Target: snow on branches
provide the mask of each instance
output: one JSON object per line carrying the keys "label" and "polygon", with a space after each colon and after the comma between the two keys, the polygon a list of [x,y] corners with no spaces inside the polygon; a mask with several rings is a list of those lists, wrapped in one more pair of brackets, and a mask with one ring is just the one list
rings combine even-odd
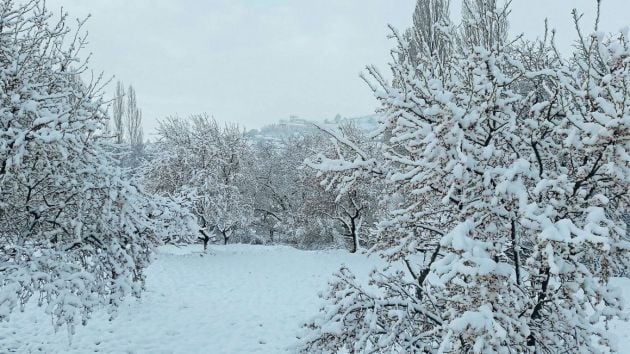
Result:
{"label": "snow on branches", "polygon": [[[356,282],[347,269],[339,273],[325,296],[329,301],[304,338],[304,352],[346,350],[353,352],[498,353],[570,352],[593,353],[617,350],[602,322],[613,317],[624,318],[621,294],[607,283],[611,276],[628,265],[629,256],[623,212],[628,209],[630,182],[630,53],[627,32],[612,36],[597,33],[587,37],[579,30],[580,45],[573,57],[565,61],[547,39],[536,43],[507,40],[507,7],[495,2],[467,0],[460,34],[442,19],[433,26],[448,35],[452,43],[444,44],[442,36],[424,39],[435,44],[432,52],[413,49],[424,31],[414,31],[416,38],[394,34],[398,44],[391,67],[395,79],[389,84],[375,68],[369,68],[370,84],[381,103],[381,127],[374,133],[381,144],[373,156],[364,156],[358,151],[348,158],[338,154],[338,161],[313,165],[342,191],[358,178],[380,180],[385,187],[382,197],[389,210],[372,231],[377,250],[390,261],[402,261],[404,272],[394,265],[372,275],[369,286]],[[418,11],[442,10],[443,2],[419,0]],[[375,162],[368,170],[355,161]],[[344,146],[360,146],[358,141]]]}
{"label": "snow on branches", "polygon": [[248,200],[239,188],[244,182],[243,165],[248,153],[247,146],[241,129],[234,125],[222,127],[207,115],[193,115],[189,120],[173,117],[168,118],[161,122],[158,131],[158,141],[149,147],[149,159],[144,168],[144,182],[148,189],[158,194],[189,201],[189,206],[196,216],[199,227],[200,236],[204,241],[204,249],[215,233],[220,235],[226,245],[236,231],[246,230],[250,223],[252,211]]}
{"label": "snow on branches", "polygon": [[56,23],[42,1],[34,0],[20,5],[6,0],[0,2],[0,292],[0,319],[6,320],[15,309],[23,306],[34,297],[51,316],[56,329],[66,323],[71,333],[76,324],[84,323],[96,308],[104,306],[113,311],[127,294],[140,295],[144,279],[143,270],[149,263],[153,247],[179,227],[178,233],[186,233],[188,213],[169,202],[151,197],[125,178],[113,159],[109,140],[101,136],[107,120],[103,107],[100,77],[84,84],[79,76],[88,69],[78,56],[86,38],[67,29],[65,14]]}

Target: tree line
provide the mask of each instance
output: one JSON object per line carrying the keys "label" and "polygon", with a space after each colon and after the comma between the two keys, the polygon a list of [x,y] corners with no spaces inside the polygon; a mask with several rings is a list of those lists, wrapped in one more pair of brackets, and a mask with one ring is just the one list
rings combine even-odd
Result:
{"label": "tree line", "polygon": [[[206,113],[185,118],[169,117],[160,122],[155,141],[147,145],[144,165],[138,172],[138,177],[149,192],[164,196],[183,198],[191,202],[200,227],[200,235],[206,248],[208,244],[215,241],[221,243],[238,242],[268,244],[287,244],[302,248],[347,247],[352,253],[368,244],[362,237],[361,225],[372,222],[376,194],[372,190],[356,191],[340,196],[323,186],[317,173],[304,162],[331,142],[331,136],[324,130],[306,127],[281,137],[274,137],[272,133],[264,136],[253,136],[234,124],[221,125]],[[357,137],[365,133],[352,124],[345,124],[342,130]]]}

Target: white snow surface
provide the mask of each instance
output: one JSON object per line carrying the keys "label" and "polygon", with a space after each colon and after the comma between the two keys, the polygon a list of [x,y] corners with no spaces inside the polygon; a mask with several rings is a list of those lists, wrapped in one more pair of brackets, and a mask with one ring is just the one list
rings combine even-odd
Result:
{"label": "white snow surface", "polygon": [[[361,280],[373,268],[383,263],[377,257],[358,254],[349,254],[342,250],[320,251],[304,251],[282,246],[229,245],[212,247],[209,254],[200,254],[200,245],[180,248],[166,246],[159,249],[154,262],[147,270],[147,289],[141,300],[128,299],[111,322],[106,313],[96,313],[85,327],[77,327],[75,335],[70,338],[64,329],[55,333],[47,315],[33,304],[29,305],[23,313],[14,313],[9,322],[0,322],[0,352],[35,353],[248,353],[294,353],[302,325],[316,315],[321,305],[318,293],[325,290],[332,273],[345,263]],[[630,324],[614,321],[609,326],[618,336],[620,348],[630,348]],[[615,283],[630,297],[630,279],[614,279]]]}
{"label": "white snow surface", "polygon": [[8,322],[0,322],[0,352],[35,353],[86,353],[90,352],[113,353],[279,353],[294,352],[302,324],[316,315],[321,305],[318,293],[325,290],[332,273],[344,263],[352,269],[369,271],[382,261],[374,257],[348,253],[342,250],[320,251],[302,251],[282,246],[227,245],[211,247],[208,254],[200,254],[201,246],[160,248],[155,261],[147,270],[147,285],[141,301],[131,298],[118,310],[118,314],[111,323],[106,313],[95,314],[85,327],[78,326],[70,344],[67,331],[63,330],[54,333],[50,319],[41,308],[28,305],[24,313],[14,313]]}

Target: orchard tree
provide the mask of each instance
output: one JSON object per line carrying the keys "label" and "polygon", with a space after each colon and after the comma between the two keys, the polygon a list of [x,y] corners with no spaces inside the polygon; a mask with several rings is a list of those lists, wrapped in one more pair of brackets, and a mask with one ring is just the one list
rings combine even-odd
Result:
{"label": "orchard tree", "polygon": [[[335,245],[339,240],[334,236],[343,231],[343,226],[337,218],[335,203],[336,194],[323,189],[318,178],[304,165],[304,160],[325,146],[326,137],[309,125],[304,125],[305,131],[269,142],[259,142],[254,145],[254,160],[244,172],[252,182],[244,191],[254,202],[254,226],[258,234],[269,235],[268,242],[278,242],[305,248],[320,248]],[[352,212],[351,216],[358,222],[357,218]]]}
{"label": "orchard tree", "polygon": [[237,231],[246,231],[250,221],[251,203],[242,193],[245,178],[242,172],[243,160],[247,158],[248,150],[243,133],[238,126],[232,125],[221,126],[212,118],[205,114],[193,116],[186,120],[174,116],[161,121],[158,130],[158,139],[149,149],[149,157],[144,167],[144,183],[150,191],[166,196],[183,198],[192,202],[192,209],[197,216],[205,249],[209,241],[214,239],[213,233],[221,237],[226,244]]}
{"label": "orchard tree", "polygon": [[[234,234],[238,231],[247,228],[251,222],[252,212],[251,202],[245,199],[242,193],[236,186],[223,184],[211,179],[207,188],[204,196],[200,199],[198,212],[200,216],[204,221],[204,225],[211,225],[213,229],[222,237],[224,244],[228,244]],[[203,245],[207,247],[207,240]]]}
{"label": "orchard tree", "polygon": [[[366,237],[368,233],[363,231],[363,225],[369,226],[376,221],[376,215],[380,210],[378,203],[378,195],[381,185],[377,179],[366,178],[371,173],[379,173],[376,161],[368,157],[375,154],[377,146],[376,141],[370,138],[360,129],[351,123],[333,125],[316,123],[317,127],[330,138],[333,148],[331,149],[320,147],[316,156],[305,160],[306,165],[318,171],[317,177],[321,179],[320,184],[326,192],[336,194],[334,202],[330,203],[330,210],[323,211],[324,215],[340,224],[347,248],[351,253],[355,253],[363,246],[370,244]],[[345,157],[356,155],[355,161],[346,161]],[[338,173],[348,170],[355,172],[349,175]],[[359,176],[356,172],[366,172],[363,176]]]}
{"label": "orchard tree", "polygon": [[282,229],[282,225],[286,220],[286,213],[290,206],[289,201],[291,183],[287,183],[290,178],[296,174],[289,174],[289,165],[282,157],[283,148],[269,141],[258,141],[252,145],[253,155],[253,160],[248,166],[246,173],[252,182],[245,190],[245,194],[250,196],[253,203],[253,214],[252,227],[256,233],[264,235],[266,243],[277,243],[278,231]]}
{"label": "orchard tree", "polygon": [[144,284],[144,270],[150,261],[153,248],[164,238],[192,232],[189,214],[170,201],[151,197],[134,184],[126,180],[114,161],[109,139],[101,137],[107,123],[99,78],[87,85],[79,79],[88,67],[78,59],[87,38],[75,34],[67,28],[65,14],[55,22],[42,1],[35,0],[20,4],[7,0],[0,2],[0,205],[0,319],[6,320],[16,308],[21,308],[34,297],[40,306],[45,306],[56,328],[66,324],[72,333],[76,324],[84,323],[97,308],[104,306],[113,311],[128,294],[139,296]]}
{"label": "orchard tree", "polygon": [[[615,317],[625,318],[620,292],[608,284],[611,275],[629,265],[623,211],[628,208],[630,183],[629,134],[630,77],[628,33],[583,35],[575,15],[579,41],[575,54],[567,60],[561,57],[547,38],[533,45],[507,40],[507,6],[494,1],[466,0],[457,43],[459,50],[442,63],[425,54],[412,61],[410,39],[393,32],[398,44],[391,68],[395,78],[390,84],[372,67],[370,84],[381,103],[381,124],[375,134],[383,143],[375,155],[366,154],[357,142],[344,143],[354,152],[320,164],[319,169],[343,191],[363,178],[384,181],[384,202],[389,211],[373,230],[377,250],[390,262],[400,262],[401,267],[388,267],[371,274],[371,287],[358,282],[347,269],[342,269],[331,284],[321,316],[307,326],[311,330],[304,339],[304,352],[318,351],[460,353],[597,353],[618,350],[602,322]],[[450,28],[439,28],[447,35],[457,32]]]}

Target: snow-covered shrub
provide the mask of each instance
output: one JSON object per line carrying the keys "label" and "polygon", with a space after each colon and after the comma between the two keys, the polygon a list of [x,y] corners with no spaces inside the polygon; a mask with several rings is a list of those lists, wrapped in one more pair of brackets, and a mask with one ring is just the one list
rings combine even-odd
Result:
{"label": "snow-covered shrub", "polygon": [[149,262],[152,249],[162,238],[189,231],[186,212],[163,200],[152,198],[126,179],[114,161],[108,139],[101,136],[106,123],[99,79],[87,85],[79,79],[87,66],[77,58],[85,43],[85,38],[70,31],[66,26],[65,15],[53,23],[52,15],[44,7],[44,1],[35,0],[20,4],[5,0],[0,2],[0,320],[7,320],[14,309],[23,306],[34,297],[50,314],[56,328],[66,323],[71,331],[76,324],[85,322],[96,308],[102,305],[113,311],[127,294],[139,295],[143,286],[143,271]]}
{"label": "snow-covered shrub", "polygon": [[[625,318],[620,292],[607,284],[612,275],[630,264],[623,217],[630,198],[630,45],[627,33],[612,35],[579,33],[579,45],[572,57],[565,61],[547,39],[535,44],[507,40],[507,8],[496,1],[465,0],[460,34],[447,18],[433,18],[435,32],[430,38],[401,36],[394,32],[398,45],[391,68],[395,79],[390,83],[372,67],[369,82],[381,104],[381,125],[374,135],[383,143],[376,155],[367,155],[359,149],[348,155],[319,159],[320,170],[338,183],[340,192],[357,179],[378,179],[384,184],[383,202],[390,211],[373,230],[377,249],[391,262],[399,261],[405,271],[388,268],[372,274],[369,287],[359,283],[346,269],[339,272],[325,297],[329,302],[318,318],[306,326],[311,330],[304,338],[304,352],[334,352],[343,348],[351,352],[498,353],[593,353],[618,350],[601,323],[613,317]],[[418,11],[431,11],[446,5],[447,1],[419,0]]]}

